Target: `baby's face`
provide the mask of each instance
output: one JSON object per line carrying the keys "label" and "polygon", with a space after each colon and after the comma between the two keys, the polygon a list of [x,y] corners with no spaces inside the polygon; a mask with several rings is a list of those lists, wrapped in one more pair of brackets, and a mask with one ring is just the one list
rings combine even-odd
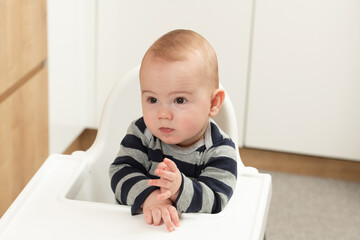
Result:
{"label": "baby's face", "polygon": [[202,138],[206,129],[208,121],[211,104],[212,91],[209,86],[206,86],[203,72],[199,66],[202,66],[201,59],[194,58],[190,60],[169,62],[158,59],[149,58],[143,62],[140,72],[140,80],[142,99],[142,105],[143,115],[146,125],[153,135],[159,138],[164,142],[168,144],[176,144],[183,147],[190,146]]}

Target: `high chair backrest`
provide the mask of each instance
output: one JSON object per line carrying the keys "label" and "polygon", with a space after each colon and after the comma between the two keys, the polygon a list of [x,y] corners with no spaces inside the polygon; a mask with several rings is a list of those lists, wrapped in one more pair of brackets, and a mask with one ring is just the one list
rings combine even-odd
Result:
{"label": "high chair backrest", "polygon": [[[140,67],[138,66],[133,69],[122,79],[115,85],[108,97],[103,110],[99,128],[95,142],[87,152],[91,158],[89,164],[91,165],[91,169],[95,169],[96,173],[93,170],[93,174],[99,175],[99,177],[95,184],[104,185],[108,184],[109,179],[100,178],[101,176],[106,175],[110,165],[115,158],[119,149],[121,141],[125,135],[130,124],[134,120],[142,116],[141,97],[139,79],[139,71]],[[232,103],[228,95],[226,93],[226,98],[220,111],[214,119],[223,131],[229,135],[237,146],[238,141],[237,128],[237,123]],[[239,167],[244,167],[238,152],[238,163]],[[108,181],[103,183],[97,181]]]}

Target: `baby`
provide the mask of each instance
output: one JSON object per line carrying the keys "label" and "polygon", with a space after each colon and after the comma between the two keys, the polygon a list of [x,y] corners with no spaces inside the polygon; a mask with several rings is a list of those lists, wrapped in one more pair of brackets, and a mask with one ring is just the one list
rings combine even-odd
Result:
{"label": "baby", "polygon": [[207,40],[195,32],[188,30],[174,30],[162,36],[148,49],[143,58],[140,70],[140,85],[143,117],[133,122],[128,129],[127,134],[122,141],[118,155],[110,167],[111,187],[119,204],[130,205],[132,215],[143,212],[144,220],[149,224],[160,225],[163,221],[170,232],[179,226],[179,213],[187,212],[218,213],[223,209],[231,197],[235,188],[237,173],[236,152],[235,145],[232,141],[211,119],[219,112],[225,97],[225,92],[219,86],[217,57],[214,50]]}

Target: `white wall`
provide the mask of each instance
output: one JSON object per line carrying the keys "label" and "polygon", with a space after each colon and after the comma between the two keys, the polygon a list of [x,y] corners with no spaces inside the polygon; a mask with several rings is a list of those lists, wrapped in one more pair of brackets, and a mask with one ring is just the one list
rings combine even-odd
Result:
{"label": "white wall", "polygon": [[86,127],[93,124],[94,120],[94,104],[95,62],[95,0],[63,0],[59,1],[55,0],[47,0],[48,30],[48,54],[49,84],[49,149],[50,153],[62,153],[69,145],[83,130]]}

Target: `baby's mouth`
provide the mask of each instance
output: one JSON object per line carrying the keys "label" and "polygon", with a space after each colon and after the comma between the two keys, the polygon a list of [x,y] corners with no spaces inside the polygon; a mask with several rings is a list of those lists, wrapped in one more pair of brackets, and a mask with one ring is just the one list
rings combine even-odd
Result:
{"label": "baby's mouth", "polygon": [[171,128],[161,127],[160,130],[163,134],[164,133],[168,134],[174,131],[175,130]]}

